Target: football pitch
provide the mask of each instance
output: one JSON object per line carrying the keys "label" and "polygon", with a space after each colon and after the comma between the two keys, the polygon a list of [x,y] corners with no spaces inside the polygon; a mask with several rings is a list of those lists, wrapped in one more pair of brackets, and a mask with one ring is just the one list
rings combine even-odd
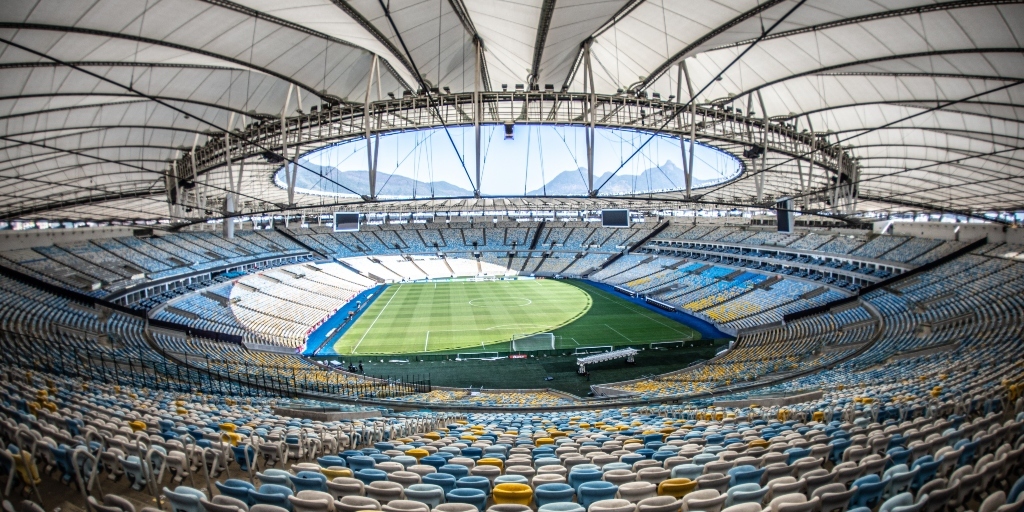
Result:
{"label": "football pitch", "polygon": [[553,333],[557,349],[596,346],[642,345],[656,342],[698,340],[699,333],[676,321],[581,282],[552,280],[516,280],[506,281],[415,283],[393,284],[384,290],[334,345],[334,352],[340,355],[406,354],[449,351],[478,352],[511,350],[510,340],[537,333]]}

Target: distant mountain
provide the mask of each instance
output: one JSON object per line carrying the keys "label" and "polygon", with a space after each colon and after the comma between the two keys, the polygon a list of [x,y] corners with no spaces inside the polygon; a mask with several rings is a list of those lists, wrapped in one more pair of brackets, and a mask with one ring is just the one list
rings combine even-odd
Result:
{"label": "distant mountain", "polygon": [[[594,177],[594,189],[600,188],[601,195],[618,195],[656,191],[685,189],[685,184],[683,171],[670,161],[666,161],[662,166],[647,169],[638,175],[619,173],[609,180],[610,172]],[[580,169],[561,172],[548,182],[544,187],[528,192],[527,195],[587,195],[585,167]],[[692,184],[696,188],[706,181],[694,178]]]}
{"label": "distant mountain", "polygon": [[[311,170],[300,168],[297,179],[297,188],[320,190],[331,193],[348,194],[354,192],[359,195],[369,195],[369,179],[367,171],[341,171],[334,167],[318,166],[305,161],[303,165]],[[414,197],[427,197],[436,196],[441,197],[472,196],[474,192],[443,181],[431,183],[378,171],[377,179],[378,197]],[[351,192],[331,182],[331,180],[347,187]]]}

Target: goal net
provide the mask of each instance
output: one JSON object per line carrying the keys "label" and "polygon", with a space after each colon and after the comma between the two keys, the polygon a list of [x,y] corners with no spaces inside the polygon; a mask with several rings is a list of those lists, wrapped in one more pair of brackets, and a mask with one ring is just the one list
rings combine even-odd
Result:
{"label": "goal net", "polygon": [[512,340],[512,351],[519,352],[524,352],[546,350],[555,350],[555,339],[554,334],[550,332],[525,335],[513,335]]}
{"label": "goal net", "polygon": [[469,353],[458,353],[456,360],[492,360],[501,359],[498,352],[473,352]]}

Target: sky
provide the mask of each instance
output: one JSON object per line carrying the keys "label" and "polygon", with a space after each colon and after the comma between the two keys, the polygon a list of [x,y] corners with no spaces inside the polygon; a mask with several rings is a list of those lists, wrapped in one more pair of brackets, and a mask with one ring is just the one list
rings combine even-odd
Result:
{"label": "sky", "polygon": [[[587,167],[584,127],[518,124],[514,126],[514,139],[505,140],[503,125],[482,125],[482,194],[487,195],[521,195],[540,188],[561,172]],[[389,134],[381,137],[378,158],[378,171],[403,176],[425,182],[444,181],[472,191],[475,172],[475,155],[473,127],[449,127],[447,132],[442,128]],[[596,133],[595,156],[595,178],[620,168],[617,175],[637,175],[650,168],[664,166],[668,161],[681,170],[682,166],[679,138],[657,135],[633,158],[628,158],[651,136],[649,132],[597,128]],[[312,164],[337,168],[342,171],[366,171],[368,166],[365,140],[359,139],[322,149],[302,157]],[[739,171],[739,161],[731,155],[710,147],[696,145],[694,179],[715,179],[732,177]],[[682,185],[681,176],[673,181]],[[585,173],[579,179],[585,182]],[[601,184],[595,179],[595,188]]]}

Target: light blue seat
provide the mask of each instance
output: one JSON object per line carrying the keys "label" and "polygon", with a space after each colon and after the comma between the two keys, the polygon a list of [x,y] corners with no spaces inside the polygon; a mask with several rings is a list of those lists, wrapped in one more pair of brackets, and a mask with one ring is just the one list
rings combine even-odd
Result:
{"label": "light blue seat", "polygon": [[913,462],[912,467],[920,470],[912,481],[911,488],[915,493],[919,489],[926,483],[934,478],[942,461],[934,461],[932,455],[924,455]]}
{"label": "light blue seat", "polygon": [[671,468],[671,478],[687,478],[692,481],[703,474],[704,466],[693,464],[682,464]]}
{"label": "light blue seat", "polygon": [[916,467],[910,471],[905,464],[899,464],[885,471],[882,477],[890,479],[890,483],[883,495],[883,499],[888,499],[905,492],[909,490],[913,481],[919,472],[921,467]]}
{"label": "light blue seat", "polygon": [[[757,468],[751,465],[741,465],[728,470],[728,475],[731,477],[730,482],[730,487],[751,483],[760,485],[762,476],[766,470],[765,468]],[[695,478],[690,479],[695,481]]]}
{"label": "light blue seat", "polygon": [[446,494],[455,488],[457,479],[453,475],[445,473],[431,473],[422,475],[421,480],[422,484],[430,484],[440,486],[445,494]]}
{"label": "light blue seat", "polygon": [[445,491],[440,486],[432,484],[425,484],[424,483],[411,485],[405,489],[405,499],[423,503],[432,509],[436,508],[439,504],[444,502],[445,496]]}
{"label": "light blue seat", "polygon": [[166,487],[164,487],[162,492],[169,501],[171,505],[172,512],[205,512],[201,505],[200,500],[206,497],[201,491],[190,487],[180,486],[173,491]]}
{"label": "light blue seat", "polygon": [[489,495],[491,491],[491,482],[487,477],[471,475],[460,478],[456,481],[456,488],[473,488],[480,489]]}
{"label": "light blue seat", "polygon": [[767,486],[762,488],[758,483],[747,483],[731,487],[727,491],[727,498],[724,506],[727,507],[738,504],[745,503],[756,503],[760,504],[764,497],[770,489]]}
{"label": "light blue seat", "polygon": [[293,495],[292,490],[285,486],[274,484],[264,484],[259,487],[258,491],[249,490],[249,495],[254,505],[264,504],[277,506],[288,510],[292,510],[292,506],[288,496]]}
{"label": "light blue seat", "polygon": [[250,490],[255,490],[255,487],[250,483],[246,481],[238,479],[228,479],[223,483],[215,481],[214,483],[221,494],[240,500],[251,506],[253,503],[250,498],[248,492]]}
{"label": "light blue seat", "polygon": [[551,465],[557,465],[561,466],[561,460],[557,458],[551,457],[543,457],[534,460],[534,469],[539,469],[544,466]]}
{"label": "light blue seat", "polygon": [[326,482],[327,480],[326,476],[318,472],[306,471],[301,471],[296,475],[289,477],[296,492],[297,493],[305,490],[309,490],[327,492]]}
{"label": "light blue seat", "polygon": [[1011,488],[1007,496],[1007,503],[1014,503],[1019,500],[1024,492],[1024,476],[1023,476],[1017,480]]}
{"label": "light blue seat", "polygon": [[476,506],[479,511],[482,512],[487,503],[488,495],[482,490],[475,488],[456,488],[446,494],[446,503],[466,503]]}
{"label": "light blue seat", "polygon": [[453,475],[457,480],[464,477],[469,476],[470,472],[468,468],[464,466],[457,464],[446,464],[436,470],[440,473]]}
{"label": "light blue seat", "polygon": [[614,499],[618,490],[618,486],[605,481],[589,481],[581,484],[577,490],[578,503],[588,510],[591,504],[598,501]]}
{"label": "light blue seat", "polygon": [[399,463],[407,470],[410,466],[418,464],[416,457],[405,455],[398,456],[392,457],[391,461]]}
{"label": "light blue seat", "polygon": [[552,503],[549,503],[539,507],[537,512],[585,512],[584,508],[578,504],[573,502],[556,502]]}
{"label": "light blue seat", "polygon": [[699,466],[702,466],[710,462],[718,461],[719,457],[717,454],[702,453],[693,457],[692,463]]}
{"label": "light blue seat", "polygon": [[148,482],[145,469],[138,456],[131,455],[126,458],[117,457],[130,482],[132,490],[140,491],[146,486]]}
{"label": "light blue seat", "polygon": [[580,469],[574,468],[568,475],[568,484],[578,491],[580,486],[584,483],[589,482],[599,481],[602,479],[603,473],[599,470],[588,468]]}
{"label": "light blue seat", "polygon": [[495,478],[493,483],[496,486],[502,483],[516,483],[528,485],[530,481],[523,475],[510,474],[508,475],[500,475]]}
{"label": "light blue seat", "polygon": [[891,512],[895,509],[908,507],[914,505],[914,496],[908,492],[901,493],[888,499],[880,505],[878,512]]}
{"label": "light blue seat", "polygon": [[613,463],[608,463],[601,467],[602,472],[606,473],[613,470],[619,469],[623,469],[632,471],[632,466],[621,462],[615,462]]}
{"label": "light blue seat", "polygon": [[534,492],[534,500],[538,507],[548,504],[553,503],[572,502],[573,498],[576,494],[575,490],[572,486],[562,483],[548,483],[537,486]]}
{"label": "light blue seat", "polygon": [[277,469],[267,469],[263,472],[259,472],[255,475],[259,480],[261,484],[274,484],[292,488],[291,477],[292,476],[289,472]]}

